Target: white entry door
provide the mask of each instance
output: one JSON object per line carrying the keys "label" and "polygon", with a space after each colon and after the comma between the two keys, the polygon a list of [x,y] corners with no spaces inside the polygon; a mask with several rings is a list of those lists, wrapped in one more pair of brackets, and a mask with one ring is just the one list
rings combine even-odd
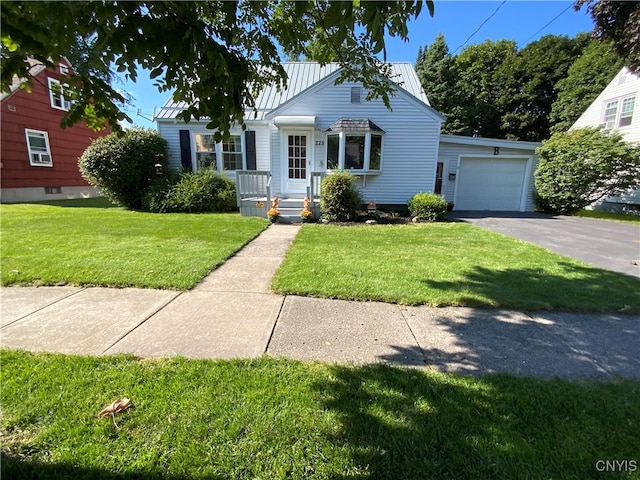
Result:
{"label": "white entry door", "polygon": [[284,136],[285,142],[282,163],[283,161],[283,172],[284,182],[283,189],[284,193],[306,193],[307,177],[309,173],[311,162],[312,149],[311,142],[311,134],[303,132],[287,132]]}

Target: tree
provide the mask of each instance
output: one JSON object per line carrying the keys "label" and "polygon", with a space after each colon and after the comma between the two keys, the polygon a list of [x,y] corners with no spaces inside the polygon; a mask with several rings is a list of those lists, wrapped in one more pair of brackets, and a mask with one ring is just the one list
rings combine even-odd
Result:
{"label": "tree", "polygon": [[623,61],[614,53],[612,43],[594,40],[586,47],[582,53],[569,68],[566,77],[556,83],[557,97],[552,106],[550,115],[551,133],[567,131],[573,124],[603,90],[623,65]]}
{"label": "tree", "polygon": [[585,4],[595,24],[594,36],[600,39],[613,42],[616,53],[634,73],[640,74],[640,2],[634,1],[604,0],[577,0],[574,8],[579,11]]}
{"label": "tree", "polygon": [[586,128],[563,133],[556,133],[535,152],[541,157],[535,175],[535,184],[540,206],[555,213],[571,213],[609,196],[620,194],[627,190],[640,187],[640,146],[625,142],[620,134],[604,132],[596,128]]}
{"label": "tree", "polygon": [[506,138],[531,141],[540,141],[550,137],[550,114],[557,95],[557,83],[566,77],[570,67],[582,52],[589,41],[588,35],[584,33],[572,38],[565,36],[547,35],[527,45],[515,54],[510,55],[498,69],[496,75],[499,80],[497,84],[502,86],[497,102],[501,112],[501,129]]}
{"label": "tree", "polygon": [[416,72],[432,107],[447,116],[447,120],[441,129],[445,133],[456,134],[465,132],[465,127],[459,120],[460,116],[456,108],[460,106],[460,101],[457,94],[456,85],[458,74],[454,57],[450,53],[444,36],[440,32],[432,43],[424,49],[420,48],[416,62]]}
{"label": "tree", "polygon": [[466,127],[462,134],[485,137],[504,138],[505,134],[501,127],[502,113],[498,100],[504,88],[504,76],[498,73],[501,66],[506,58],[513,58],[517,50],[515,42],[508,40],[500,40],[496,42],[488,40],[481,44],[471,45],[463,49],[455,59],[456,67],[459,74],[456,89],[460,97],[460,103],[461,107],[454,112],[455,116],[452,120],[460,121]]}
{"label": "tree", "polygon": [[[415,0],[406,2],[290,1],[255,2],[244,0],[233,2],[219,0],[207,2],[1,2],[0,7],[2,18],[1,82],[2,92],[7,91],[14,76],[24,79],[23,86],[28,88],[31,78],[25,57],[30,56],[50,66],[67,54],[78,36],[94,41],[106,64],[112,65],[135,81],[137,64],[148,70],[160,91],[173,91],[173,99],[189,105],[178,117],[184,120],[208,118],[207,128],[217,129],[218,140],[235,123],[243,124],[244,110],[254,106],[257,92],[267,84],[286,85],[286,75],[280,63],[278,45],[288,48],[293,53],[300,52],[318,29],[325,31],[342,67],[338,82],[351,81],[362,82],[370,98],[382,98],[388,107],[393,85],[380,76],[389,76],[391,72],[375,55],[384,52],[386,34],[408,39],[407,22],[421,13],[424,3],[433,16],[433,0]],[[116,105],[124,100],[106,81],[88,72],[81,72],[65,80],[74,94],[74,103],[63,119],[63,127],[85,120],[92,128],[101,128],[106,120],[117,130],[119,120],[130,120]]]}

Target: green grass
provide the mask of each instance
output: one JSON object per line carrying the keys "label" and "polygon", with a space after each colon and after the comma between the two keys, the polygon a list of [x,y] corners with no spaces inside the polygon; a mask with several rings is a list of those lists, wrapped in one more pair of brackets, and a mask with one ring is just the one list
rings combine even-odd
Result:
{"label": "green grass", "polygon": [[574,214],[575,216],[593,218],[615,221],[619,222],[636,224],[640,224],[640,215],[627,214],[623,213],[616,213],[592,210],[581,210]]}
{"label": "green grass", "polygon": [[396,303],[523,309],[527,311],[546,310],[619,312],[640,312],[640,282],[632,277],[594,268],[527,243],[463,223],[437,223],[430,224],[395,226],[359,226],[305,225],[295,240],[271,285],[278,293],[358,300],[372,300]]}
{"label": "green grass", "polygon": [[[2,478],[163,479],[421,479],[608,478],[596,470],[597,460],[639,460],[640,430],[640,382],[620,380],[614,382],[543,380],[502,376],[471,378],[377,365],[353,367],[268,359],[234,361],[140,360],[125,356],[94,358],[3,351],[2,359]],[[130,399],[135,407],[112,418],[97,418],[98,411],[122,395]],[[614,478],[640,478],[638,470]]]}
{"label": "green grass", "polygon": [[2,264],[1,280],[3,285],[55,285],[64,284],[177,289],[189,289],[200,281],[203,277],[262,231],[269,223],[264,219],[242,217],[238,214],[152,214],[128,211],[111,205],[102,199],[85,201],[51,202],[55,204],[13,204],[0,206],[2,238],[1,250]]}

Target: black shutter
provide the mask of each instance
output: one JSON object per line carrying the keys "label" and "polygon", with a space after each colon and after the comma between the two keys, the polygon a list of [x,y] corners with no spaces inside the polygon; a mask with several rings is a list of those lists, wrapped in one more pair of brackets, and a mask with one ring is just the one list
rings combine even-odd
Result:
{"label": "black shutter", "polygon": [[255,131],[251,131],[247,130],[245,133],[246,161],[246,170],[256,170],[257,168],[256,152],[255,135]]}
{"label": "black shutter", "polygon": [[182,168],[186,171],[192,171],[192,163],[191,148],[190,131],[188,130],[179,130],[181,162]]}

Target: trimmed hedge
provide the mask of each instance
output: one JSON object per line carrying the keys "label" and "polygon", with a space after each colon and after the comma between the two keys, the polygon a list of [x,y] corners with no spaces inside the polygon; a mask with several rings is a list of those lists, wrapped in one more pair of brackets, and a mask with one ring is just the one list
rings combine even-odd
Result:
{"label": "trimmed hedge", "polygon": [[446,200],[443,197],[433,193],[420,192],[414,195],[408,202],[408,206],[411,214],[422,220],[435,222],[444,220],[448,209],[448,205]]}
{"label": "trimmed hedge", "polygon": [[167,141],[157,132],[150,129],[130,129],[120,133],[114,133],[94,140],[79,159],[79,169],[85,179],[92,185],[96,186],[102,194],[115,203],[130,209],[140,209],[143,205],[143,197],[157,177],[155,165],[159,162],[166,171]]}
{"label": "trimmed hedge", "polygon": [[355,219],[357,215],[357,210],[362,206],[362,199],[355,185],[356,177],[350,173],[345,171],[341,171],[326,176],[322,181],[321,190],[321,200],[320,204],[322,217],[330,221],[347,221]]}

